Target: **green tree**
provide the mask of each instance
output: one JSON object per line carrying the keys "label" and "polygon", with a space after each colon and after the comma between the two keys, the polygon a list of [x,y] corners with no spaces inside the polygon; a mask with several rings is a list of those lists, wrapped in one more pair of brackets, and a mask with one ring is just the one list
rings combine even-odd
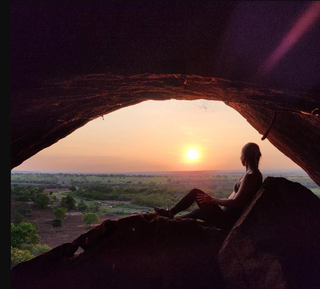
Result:
{"label": "green tree", "polygon": [[13,217],[14,226],[15,225],[17,225],[21,223],[22,222],[26,222],[26,218],[21,214],[19,213],[15,213]]}
{"label": "green tree", "polygon": [[59,219],[54,219],[52,222],[52,226],[55,228],[62,227],[62,221]]}
{"label": "green tree", "polygon": [[78,210],[81,212],[85,212],[88,208],[88,206],[83,202],[85,201],[81,200],[78,205]]}
{"label": "green tree", "polygon": [[31,192],[27,189],[22,188],[18,187],[20,188],[15,188],[13,192],[14,199],[15,201],[19,201],[24,202],[31,201]]}
{"label": "green tree", "polygon": [[99,212],[99,208],[100,206],[96,203],[94,204],[89,205],[87,209],[88,211],[93,213],[97,213]]}
{"label": "green tree", "polygon": [[50,202],[52,203],[50,204],[58,204],[59,202],[57,197],[55,196],[57,195],[52,195],[51,198]]}
{"label": "green tree", "polygon": [[41,208],[46,208],[50,202],[50,198],[47,194],[41,193],[37,193],[34,200],[35,204],[39,206]]}
{"label": "green tree", "polygon": [[55,211],[53,211],[55,219],[63,221],[66,216],[66,208],[60,207],[55,209],[53,210]]}
{"label": "green tree", "polygon": [[44,194],[43,191],[44,190],[38,187],[32,187],[34,188],[30,188],[31,200],[35,202],[36,198],[38,194]]}
{"label": "green tree", "polygon": [[30,220],[29,223],[33,225],[36,230],[37,232],[39,228],[39,227],[36,221],[32,220]]}
{"label": "green tree", "polygon": [[21,248],[19,248],[11,246],[11,267],[12,267],[16,265],[21,262],[27,261],[37,256],[50,250],[51,250],[51,247],[47,245],[33,244],[27,244],[29,245],[25,245]]}
{"label": "green tree", "polygon": [[76,205],[76,201],[75,200],[72,196],[68,195],[68,196],[62,198],[61,201],[61,206],[65,208],[69,211],[74,209]]}
{"label": "green tree", "polygon": [[35,244],[31,244],[23,246],[23,250],[28,250],[32,255],[37,256],[48,251],[52,249],[51,247],[47,245]]}
{"label": "green tree", "polygon": [[82,217],[83,222],[88,226],[90,227],[92,223],[96,223],[100,221],[98,214],[94,213],[85,213]]}
{"label": "green tree", "polygon": [[30,223],[25,222],[21,222],[20,224],[16,226],[12,223],[11,224],[11,245],[14,247],[21,248],[21,247],[23,243],[32,244],[37,244],[40,242],[40,238],[35,227]]}
{"label": "green tree", "polygon": [[75,186],[71,186],[70,188],[69,186],[70,191],[75,192],[77,190]]}
{"label": "green tree", "polygon": [[35,256],[27,250],[20,249],[16,247],[11,246],[11,267],[12,267],[21,262],[27,261],[33,258]]}

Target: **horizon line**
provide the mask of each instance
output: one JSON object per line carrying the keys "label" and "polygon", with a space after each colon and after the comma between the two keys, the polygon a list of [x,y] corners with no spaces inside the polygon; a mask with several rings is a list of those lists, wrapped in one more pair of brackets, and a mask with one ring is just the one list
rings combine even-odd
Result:
{"label": "horizon line", "polygon": [[[60,174],[95,174],[99,175],[110,174],[114,175],[115,174],[121,175],[130,174],[149,174],[170,173],[195,173],[216,172],[241,172],[244,170],[242,169],[233,169],[211,170],[185,170],[181,171],[177,170],[151,171],[140,171],[118,172],[90,172],[68,171],[57,171],[25,170],[16,170],[12,169],[10,174],[15,173],[33,173]],[[275,171],[279,172],[284,171],[300,171],[306,174],[308,174],[301,168],[278,168],[276,169],[260,169],[261,172],[266,172]]]}

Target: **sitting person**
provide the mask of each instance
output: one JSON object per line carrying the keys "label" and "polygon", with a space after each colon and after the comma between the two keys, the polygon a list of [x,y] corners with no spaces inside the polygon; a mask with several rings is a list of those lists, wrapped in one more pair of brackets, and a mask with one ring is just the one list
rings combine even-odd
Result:
{"label": "sitting person", "polygon": [[230,229],[241,215],[244,209],[251,201],[261,186],[263,178],[261,173],[258,168],[261,155],[261,153],[258,145],[254,143],[247,143],[242,149],[240,158],[242,165],[246,167],[246,173],[235,183],[233,191],[227,199],[213,198],[208,194],[198,189],[193,189],[185,196],[171,209],[165,209],[157,207],[153,207],[156,213],[162,216],[171,217],[187,209],[195,202],[198,204],[199,208],[180,217],[183,218],[187,218],[200,219],[220,229]]}

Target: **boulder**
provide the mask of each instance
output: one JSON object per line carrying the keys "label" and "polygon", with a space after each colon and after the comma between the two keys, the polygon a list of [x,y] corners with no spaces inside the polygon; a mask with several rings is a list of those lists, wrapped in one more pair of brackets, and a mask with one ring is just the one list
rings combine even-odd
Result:
{"label": "boulder", "polygon": [[298,183],[291,182],[283,178],[274,178],[268,177],[256,197],[235,225],[226,239],[219,253],[218,258],[221,271],[226,282],[227,288],[242,289],[268,288],[272,289],[281,288],[299,288],[303,289],[320,288],[320,199],[309,190]]}
{"label": "boulder", "polygon": [[[220,274],[216,256],[228,232],[206,226],[205,223],[194,220],[170,219],[152,214],[145,213],[126,217],[117,220],[108,220],[78,238],[72,243],[62,245],[29,261],[18,264],[12,270],[11,289],[49,289],[66,288],[70,289],[95,288],[190,288],[224,288],[224,282]],[[79,254],[74,254],[79,246],[85,251]]]}

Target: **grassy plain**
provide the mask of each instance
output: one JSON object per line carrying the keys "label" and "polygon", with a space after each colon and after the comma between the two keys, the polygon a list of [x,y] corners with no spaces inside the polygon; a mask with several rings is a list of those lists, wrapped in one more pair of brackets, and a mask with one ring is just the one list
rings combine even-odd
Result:
{"label": "grassy plain", "polygon": [[[167,172],[116,174],[82,174],[60,173],[27,173],[15,172],[11,174],[11,182],[12,188],[24,186],[29,187],[37,187],[54,192],[58,199],[68,194],[65,190],[71,187],[75,188],[73,195],[77,202],[84,200],[86,204],[90,205],[94,204],[98,201],[101,206],[99,214],[117,215],[122,216],[133,211],[141,210],[144,211],[151,211],[153,206],[163,206],[167,207],[171,206],[193,188],[197,188],[201,189],[215,197],[226,198],[232,192],[234,183],[243,175],[244,171],[191,171],[189,172]],[[280,177],[284,177],[294,182],[300,183],[311,190],[320,198],[320,189],[310,178],[307,174],[302,171],[296,170],[292,171],[268,171],[262,172],[265,178],[269,176]]]}
{"label": "grassy plain", "polygon": [[[58,246],[64,242],[71,242],[81,234],[90,229],[85,226],[82,221],[82,214],[77,207],[68,215],[60,229],[56,229],[51,226],[54,218],[53,210],[58,206],[61,199],[70,194],[76,201],[77,206],[82,201],[87,205],[88,210],[96,212],[100,217],[100,223],[108,219],[115,219],[135,213],[152,212],[154,206],[169,207],[173,205],[188,192],[193,188],[199,188],[216,197],[225,198],[232,192],[234,183],[243,175],[244,171],[202,171],[200,172],[169,172],[118,174],[85,174],[26,172],[11,172],[11,220],[14,221],[14,214],[26,208],[28,212],[24,217],[29,221],[36,222],[39,228],[39,233],[42,245],[47,244],[52,247]],[[264,178],[269,176],[278,177],[284,177],[292,181],[300,183],[311,190],[320,198],[320,188],[302,171],[263,171]],[[16,201],[17,193],[22,190],[31,191],[36,187],[50,195],[52,201],[48,207],[43,210],[30,201]]]}

